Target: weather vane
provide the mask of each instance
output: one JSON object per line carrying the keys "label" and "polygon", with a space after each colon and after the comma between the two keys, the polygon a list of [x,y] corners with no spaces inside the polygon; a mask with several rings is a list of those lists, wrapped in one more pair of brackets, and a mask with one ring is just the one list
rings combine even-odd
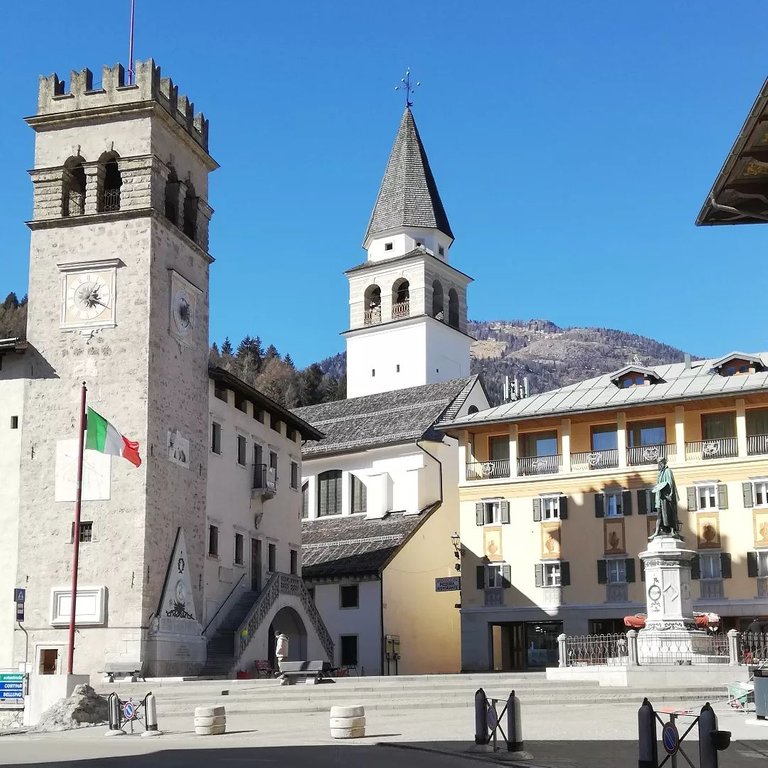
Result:
{"label": "weather vane", "polygon": [[401,79],[401,85],[395,86],[395,90],[399,90],[401,89],[405,90],[406,100],[406,107],[408,108],[412,106],[412,102],[410,98],[416,87],[420,86],[420,80],[412,84],[411,77],[410,68],[406,69],[405,77]]}

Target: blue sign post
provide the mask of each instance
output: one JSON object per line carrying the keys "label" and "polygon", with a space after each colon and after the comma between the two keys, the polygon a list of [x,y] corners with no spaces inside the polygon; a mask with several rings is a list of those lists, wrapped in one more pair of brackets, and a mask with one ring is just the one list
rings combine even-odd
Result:
{"label": "blue sign post", "polygon": [[0,700],[21,700],[24,698],[25,676],[23,673],[0,673]]}

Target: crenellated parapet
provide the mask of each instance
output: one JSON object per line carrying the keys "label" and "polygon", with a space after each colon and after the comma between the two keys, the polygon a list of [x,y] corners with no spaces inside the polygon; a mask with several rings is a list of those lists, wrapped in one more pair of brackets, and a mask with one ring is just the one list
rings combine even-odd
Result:
{"label": "crenellated parapet", "polygon": [[208,149],[208,121],[202,113],[195,114],[194,105],[185,95],[181,95],[171,79],[161,77],[161,68],[151,59],[135,63],[134,82],[127,86],[124,67],[119,64],[103,67],[101,84],[94,88],[93,73],[87,68],[80,71],[71,71],[69,91],[56,74],[40,77],[37,115],[42,116],[135,105],[151,101],[157,102],[207,153]]}

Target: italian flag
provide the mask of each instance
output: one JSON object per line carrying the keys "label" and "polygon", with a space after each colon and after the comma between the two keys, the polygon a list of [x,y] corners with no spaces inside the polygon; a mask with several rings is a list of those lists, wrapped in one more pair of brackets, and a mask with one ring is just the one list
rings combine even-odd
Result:
{"label": "italian flag", "polygon": [[129,461],[137,467],[141,466],[141,459],[139,455],[139,443],[125,438],[115,427],[99,414],[88,406],[87,411],[87,428],[85,448],[107,454],[121,456]]}

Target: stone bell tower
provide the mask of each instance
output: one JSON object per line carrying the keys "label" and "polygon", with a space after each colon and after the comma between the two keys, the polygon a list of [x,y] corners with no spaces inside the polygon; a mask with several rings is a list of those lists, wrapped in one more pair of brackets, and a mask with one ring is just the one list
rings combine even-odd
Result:
{"label": "stone bell tower", "polygon": [[[161,646],[149,636],[179,527],[186,537],[184,613],[194,618],[202,615],[208,415],[207,387],[209,252],[208,174],[217,167],[208,150],[208,123],[152,60],[136,63],[135,83],[127,84],[122,66],[104,67],[99,84],[88,69],[72,73],[69,88],[55,75],[40,78],[37,112],[26,120],[35,132],[30,259],[27,377],[22,445],[18,585],[26,587],[31,669],[63,672],[69,611],[72,522],[80,384],[88,384],[88,404],[139,444],[143,463],[138,470],[122,459],[86,451],[74,673],[94,673],[111,660],[143,660],[146,671],[161,674],[192,672],[204,661],[204,646],[180,625],[177,638]],[[189,442],[184,462],[169,460],[169,434]],[[16,648],[24,642],[17,631]]]}
{"label": "stone bell tower", "polygon": [[347,343],[347,397],[353,397],[443,381],[470,375],[470,338],[467,334],[467,287],[472,279],[449,264],[448,253],[454,239],[411,109],[408,105],[403,114],[363,243],[368,255],[364,263],[347,271],[350,288],[350,329],[344,333]]}

